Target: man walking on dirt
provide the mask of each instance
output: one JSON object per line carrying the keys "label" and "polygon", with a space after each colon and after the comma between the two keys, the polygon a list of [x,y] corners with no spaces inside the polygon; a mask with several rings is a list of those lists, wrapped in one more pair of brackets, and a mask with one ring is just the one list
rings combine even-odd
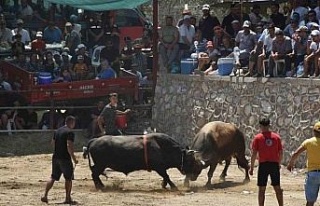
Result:
{"label": "man walking on dirt", "polygon": [[66,196],[64,204],[73,204],[75,203],[71,198],[72,183],[74,168],[73,169],[72,159],[75,164],[79,163],[74,153],[74,147],[73,143],[74,143],[75,134],[71,131],[75,126],[75,117],[71,116],[67,116],[65,120],[65,125],[61,127],[56,131],[52,140],[52,144],[54,145],[54,151],[52,159],[52,172],[51,179],[47,182],[45,190],[44,196],[40,197],[42,202],[48,203],[48,193],[52,187],[55,181],[59,181],[62,173],[65,180],[65,188]]}
{"label": "man walking on dirt", "polygon": [[313,126],[314,137],[304,140],[300,147],[295,151],[291,158],[287,167],[288,171],[292,171],[295,162],[298,157],[302,152],[307,151],[307,170],[305,184],[305,196],[307,201],[306,206],[313,206],[315,203],[317,199],[320,186],[320,130],[320,122],[318,122]]}
{"label": "man walking on dirt", "polygon": [[269,174],[271,178],[271,184],[275,191],[277,200],[279,206],[283,206],[283,191],[280,185],[280,164],[283,156],[282,145],[280,137],[277,133],[270,131],[270,120],[267,118],[262,118],[259,122],[261,132],[255,136],[253,140],[252,147],[251,166],[249,171],[250,175],[253,175],[255,161],[258,155],[259,164],[258,173],[258,180],[257,184],[259,188],[258,193],[258,200],[259,206],[264,206],[265,198],[265,193]]}

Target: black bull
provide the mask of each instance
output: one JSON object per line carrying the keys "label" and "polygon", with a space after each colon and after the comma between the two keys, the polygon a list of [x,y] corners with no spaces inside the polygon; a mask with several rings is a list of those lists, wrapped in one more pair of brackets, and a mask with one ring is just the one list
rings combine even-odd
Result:
{"label": "black bull", "polygon": [[[88,153],[89,165],[92,172],[92,177],[96,188],[103,188],[104,186],[99,176],[103,174],[105,169],[107,168],[127,174],[137,170],[154,170],[163,178],[162,185],[164,189],[168,183],[172,189],[177,189],[173,182],[170,179],[166,171],[168,168],[176,168],[183,174],[190,171],[193,166],[193,153],[185,149],[175,140],[166,134],[158,133],[151,133],[153,134],[128,136],[104,136],[90,140],[83,157]],[[91,158],[93,162],[91,166]]]}
{"label": "black bull", "polygon": [[224,160],[226,161],[225,167],[220,176],[223,180],[227,174],[227,170],[230,164],[232,157],[236,158],[238,166],[239,166],[245,169],[245,181],[249,181],[248,168],[249,170],[248,162],[245,157],[245,138],[243,134],[235,125],[218,121],[214,122],[209,122],[199,131],[194,139],[190,149],[196,151],[194,154],[195,162],[192,172],[186,172],[185,186],[189,186],[189,180],[195,181],[203,169],[209,166],[211,166],[207,174],[208,178],[206,186],[210,186],[213,173],[218,163]]}

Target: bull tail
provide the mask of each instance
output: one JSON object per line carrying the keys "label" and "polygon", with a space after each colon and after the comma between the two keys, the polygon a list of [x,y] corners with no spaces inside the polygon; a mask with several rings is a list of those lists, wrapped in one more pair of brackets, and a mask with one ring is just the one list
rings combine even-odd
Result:
{"label": "bull tail", "polygon": [[83,149],[83,157],[84,159],[88,158],[89,166],[91,170],[93,166],[91,164],[90,149],[90,145],[93,141],[93,139],[89,141],[87,146],[84,146]]}

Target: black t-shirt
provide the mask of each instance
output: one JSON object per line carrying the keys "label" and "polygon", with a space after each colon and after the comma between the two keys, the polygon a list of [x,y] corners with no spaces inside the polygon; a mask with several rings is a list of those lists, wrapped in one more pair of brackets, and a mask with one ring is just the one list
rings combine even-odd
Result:
{"label": "black t-shirt", "polygon": [[67,144],[67,140],[74,142],[75,134],[66,126],[62,126],[56,131],[53,138],[55,141],[55,146],[54,151],[53,158],[71,160],[71,157],[69,153],[68,154]]}
{"label": "black t-shirt", "polygon": [[213,28],[216,26],[220,25],[220,23],[216,16],[214,17],[210,15],[209,16],[205,18],[201,18],[199,22],[199,30],[200,30],[202,34],[202,38],[209,40],[207,41],[212,41],[212,38],[214,34]]}

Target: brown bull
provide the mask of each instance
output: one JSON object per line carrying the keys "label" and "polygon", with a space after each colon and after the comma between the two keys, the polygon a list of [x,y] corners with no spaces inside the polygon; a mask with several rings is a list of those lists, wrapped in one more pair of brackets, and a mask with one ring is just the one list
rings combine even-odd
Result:
{"label": "brown bull", "polygon": [[185,186],[189,186],[189,180],[194,181],[196,180],[203,169],[210,166],[208,173],[208,178],[206,186],[210,186],[213,173],[218,163],[225,160],[225,166],[220,176],[223,180],[227,175],[227,171],[231,161],[232,157],[236,158],[238,166],[245,169],[245,180],[249,182],[248,168],[249,170],[248,162],[245,157],[245,139],[244,135],[236,126],[232,124],[219,121],[214,121],[206,124],[198,133],[194,139],[190,149],[194,151],[195,163],[192,172],[186,174],[185,182]]}

